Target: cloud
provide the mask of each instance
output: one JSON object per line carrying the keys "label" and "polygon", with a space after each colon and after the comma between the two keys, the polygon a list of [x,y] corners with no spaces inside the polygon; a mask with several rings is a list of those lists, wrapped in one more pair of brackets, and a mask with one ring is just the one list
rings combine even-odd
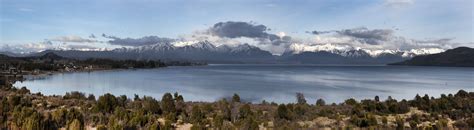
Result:
{"label": "cloud", "polygon": [[291,43],[291,39],[293,39],[289,36],[281,36],[274,34],[269,33],[266,31],[270,31],[270,28],[268,28],[264,25],[259,24],[259,25],[253,23],[245,22],[228,21],[226,22],[220,22],[215,24],[207,30],[207,33],[211,35],[216,36],[223,38],[251,38],[255,40],[260,41],[259,43],[262,44],[270,44],[278,46],[281,45],[285,45]]}
{"label": "cloud", "polygon": [[365,27],[359,27],[361,28],[345,29],[341,30],[323,31],[312,31],[311,34],[318,35],[326,34],[330,33],[334,33],[342,37],[349,37],[361,43],[373,45],[377,45],[389,40],[394,37],[393,32],[394,34],[394,31],[390,29],[375,29],[371,30]]}
{"label": "cloud", "polygon": [[334,31],[337,33],[341,35],[348,36],[355,38],[355,39],[367,44],[376,45],[383,43],[385,41],[389,40],[393,37],[393,33],[394,31],[390,29],[378,29],[370,30],[364,27],[361,28],[347,29],[339,31]]}
{"label": "cloud", "polygon": [[45,40],[46,41],[36,43],[18,44],[8,45],[10,44],[4,44],[4,45],[0,47],[0,51],[4,52],[8,52],[19,53],[24,54],[34,52],[38,52],[50,49],[55,47],[54,46],[52,42],[51,44],[51,41]]}
{"label": "cloud", "polygon": [[403,50],[419,48],[439,48],[448,49],[453,47],[457,44],[451,42],[453,38],[449,38],[435,39],[425,40],[411,39],[400,36],[396,36],[394,30],[390,29],[369,29],[365,27],[359,27],[361,28],[344,29],[340,30],[322,31],[313,31],[310,33],[315,35],[314,40],[310,41],[309,44],[336,44],[349,45],[353,47],[358,47],[368,49],[399,49]]}
{"label": "cloud", "polygon": [[48,40],[53,41],[54,41],[66,43],[68,42],[81,43],[92,43],[97,42],[99,41],[95,40],[79,37],[81,36],[76,36],[72,35],[74,36],[62,36],[51,39]]}
{"label": "cloud", "polygon": [[92,39],[98,38],[93,34],[92,34],[88,37]]}
{"label": "cloud", "polygon": [[66,48],[74,50],[96,50],[99,48],[95,47],[86,45],[67,45]]}
{"label": "cloud", "polygon": [[385,3],[383,3],[387,6],[392,7],[400,7],[408,5],[410,5],[414,4],[414,0],[385,0]]}
{"label": "cloud", "polygon": [[312,32],[307,31],[306,33],[310,33],[316,35],[324,34],[331,33],[331,31],[310,31]]}
{"label": "cloud", "polygon": [[176,41],[174,40],[176,39],[157,37],[159,36],[146,36],[139,38],[120,38],[115,36],[111,36],[104,34],[101,35],[104,37],[109,39],[113,39],[111,40],[109,40],[108,43],[113,45],[130,46],[139,46],[155,44],[160,43],[168,43]]}
{"label": "cloud", "polygon": [[220,37],[235,38],[245,37],[252,38],[265,38],[270,36],[271,35],[266,32],[268,29],[265,25],[257,25],[245,22],[239,22],[230,21],[226,22],[220,22],[215,24],[208,30],[210,34],[215,35]]}

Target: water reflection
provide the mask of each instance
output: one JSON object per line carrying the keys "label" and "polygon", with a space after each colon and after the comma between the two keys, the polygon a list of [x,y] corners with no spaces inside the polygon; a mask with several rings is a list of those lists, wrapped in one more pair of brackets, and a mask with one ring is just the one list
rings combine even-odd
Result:
{"label": "water reflection", "polygon": [[183,67],[172,67],[157,69],[106,71],[61,74],[15,83],[17,87],[26,86],[34,92],[40,92],[44,94],[63,94],[70,91],[80,91],[97,95],[101,95],[105,93],[112,93],[116,95],[126,95],[130,97],[134,94],[154,96],[159,99],[166,92],[180,92],[186,100],[199,101],[212,101],[238,93],[246,101],[259,102],[263,100],[279,102],[295,102],[295,92],[302,92],[310,103],[315,102],[318,98],[322,98],[329,102],[339,102],[352,97],[359,99],[372,98],[377,95],[383,99],[390,95],[396,99],[411,98],[418,93],[438,96],[442,93],[453,93],[461,89],[473,92],[474,68],[427,67],[385,66],[316,66],[306,65],[302,66],[290,65],[211,65],[209,66]]}

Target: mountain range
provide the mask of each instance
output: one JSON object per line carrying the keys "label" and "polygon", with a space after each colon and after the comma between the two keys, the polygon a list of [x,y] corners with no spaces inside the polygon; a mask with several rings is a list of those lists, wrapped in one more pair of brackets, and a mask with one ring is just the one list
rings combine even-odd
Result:
{"label": "mountain range", "polygon": [[424,55],[416,56],[409,60],[403,61],[404,62],[393,63],[389,65],[401,65],[422,66],[446,66],[467,67],[474,67],[474,50],[473,48],[463,47],[459,47],[457,48],[451,49],[441,53],[436,54]]}
{"label": "mountain range", "polygon": [[[129,47],[117,48],[112,50],[94,51],[66,50],[47,50],[42,52],[31,54],[28,56],[43,55],[52,52],[60,56],[79,59],[96,58],[102,58],[124,60],[124,59],[143,60],[185,61],[215,63],[270,63],[305,64],[384,64],[404,61],[418,55],[423,55],[445,51],[438,49],[415,49],[406,51],[396,50],[368,50],[357,48],[342,46],[343,47],[329,44],[314,46],[306,46],[298,44],[292,44],[282,55],[274,55],[268,51],[263,50],[255,46],[247,44],[242,44],[233,46],[227,45],[216,46],[208,41],[202,41],[191,44],[179,45],[168,43],[160,43],[136,47]],[[6,55],[14,55],[11,52]]]}

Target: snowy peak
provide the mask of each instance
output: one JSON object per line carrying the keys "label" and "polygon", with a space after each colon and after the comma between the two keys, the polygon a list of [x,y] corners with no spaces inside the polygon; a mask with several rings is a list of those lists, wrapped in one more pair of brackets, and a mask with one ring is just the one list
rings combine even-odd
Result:
{"label": "snowy peak", "polygon": [[112,51],[118,52],[141,53],[173,53],[177,54],[186,52],[193,53],[209,53],[230,54],[234,54],[241,53],[245,55],[253,55],[264,54],[268,53],[270,55],[272,54],[267,51],[261,50],[260,48],[247,44],[242,44],[235,46],[224,45],[216,46],[208,41],[201,41],[197,42],[186,42],[164,43],[159,43],[151,45],[135,47],[131,48],[118,48]]}
{"label": "snowy peak", "polygon": [[354,48],[350,46],[346,45],[347,46],[335,45],[331,44],[313,45],[295,44],[291,44],[288,49],[287,52],[290,52],[294,54],[298,54],[304,52],[316,52],[320,51],[333,52],[339,52],[349,50],[353,50]]}
{"label": "snowy peak", "polygon": [[216,48],[216,46],[215,46],[211,43],[208,41],[200,41],[202,42],[198,42],[184,47],[191,47],[196,49],[205,50],[210,50],[214,51]]}
{"label": "snowy peak", "polygon": [[257,50],[261,51],[260,48],[256,47],[257,46],[252,46],[246,43],[244,44],[242,44],[237,46],[231,49],[233,50],[230,51],[235,52],[242,52],[246,51]]}
{"label": "snowy peak", "polygon": [[322,52],[322,51],[340,55],[346,57],[364,57],[368,56],[373,57],[377,57],[389,54],[392,55],[398,55],[404,57],[413,57],[419,55],[425,55],[439,53],[444,51],[443,49],[437,48],[425,48],[406,50],[391,50],[387,49],[377,50],[364,49],[352,47],[348,45],[338,45],[330,44],[312,45],[296,44],[292,44],[285,53],[288,54],[299,54],[305,52]]}

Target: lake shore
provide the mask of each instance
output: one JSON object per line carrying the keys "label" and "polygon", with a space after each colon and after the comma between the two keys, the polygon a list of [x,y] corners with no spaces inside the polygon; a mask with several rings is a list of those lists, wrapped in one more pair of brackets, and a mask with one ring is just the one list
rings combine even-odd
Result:
{"label": "lake shore", "polygon": [[390,96],[397,99],[408,99],[417,94],[429,94],[438,97],[444,93],[454,93],[461,89],[468,91],[473,91],[474,87],[469,85],[472,79],[472,69],[466,68],[422,67],[390,66],[321,66],[277,65],[211,65],[207,66],[168,67],[156,69],[140,69],[113,71],[99,71],[88,73],[70,73],[50,76],[44,79],[20,82],[13,84],[18,87],[25,86],[33,92],[40,92],[46,95],[60,95],[72,91],[79,91],[96,95],[108,93],[119,95],[133,96],[134,94],[151,96],[159,99],[165,92],[178,92],[187,97],[191,101],[203,101],[212,102],[236,93],[240,94],[246,102],[258,103],[264,100],[285,103],[293,102],[294,93],[300,92],[305,94],[308,101],[313,102],[320,98],[324,99],[328,102],[340,103],[349,98],[360,100],[380,96],[383,100]]}

